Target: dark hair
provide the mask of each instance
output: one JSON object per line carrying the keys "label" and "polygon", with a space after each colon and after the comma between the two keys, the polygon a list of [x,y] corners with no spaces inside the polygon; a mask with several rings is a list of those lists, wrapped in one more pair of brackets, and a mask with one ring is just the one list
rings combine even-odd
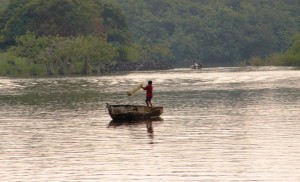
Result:
{"label": "dark hair", "polygon": [[152,85],[152,81],[150,81],[152,80],[148,81],[148,84]]}

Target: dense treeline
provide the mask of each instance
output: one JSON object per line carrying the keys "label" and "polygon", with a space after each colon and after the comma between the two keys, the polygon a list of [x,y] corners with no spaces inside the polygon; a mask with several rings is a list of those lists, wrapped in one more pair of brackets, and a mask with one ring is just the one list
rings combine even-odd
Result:
{"label": "dense treeline", "polygon": [[177,65],[189,65],[194,60],[202,60],[205,66],[212,65],[236,65],[242,60],[249,59],[253,57],[264,57],[276,52],[284,52],[291,44],[292,38],[300,29],[300,0],[187,0],[184,1],[180,0],[114,0],[119,3],[127,16],[130,29],[133,33],[135,40],[148,40],[150,44],[159,45],[163,45],[169,49],[169,59],[176,61]]}
{"label": "dense treeline", "polygon": [[109,71],[113,68],[119,71],[118,64],[124,66],[128,62],[131,67],[140,68],[140,66],[133,66],[135,61],[140,65],[149,59],[155,63],[172,64],[177,67],[188,66],[195,61],[201,61],[204,66],[234,66],[239,64],[243,59],[245,64],[262,65],[300,65],[299,50],[300,14],[300,1],[293,0],[184,0],[96,0],[0,0],[0,75],[47,75],[70,74],[97,74]]}
{"label": "dense treeline", "polygon": [[84,0],[53,0],[49,1],[35,0],[11,0],[9,5],[1,17],[1,46],[9,45],[10,42],[14,43],[14,38],[17,36],[23,35],[27,32],[34,32],[37,36],[48,35],[61,36],[66,37],[84,35],[102,36],[110,40],[120,41],[125,42],[128,38],[126,17],[120,12],[122,11],[111,4],[102,3],[102,1],[96,0],[82,1]]}
{"label": "dense treeline", "polygon": [[0,74],[5,75],[22,75],[26,74],[35,75],[79,74],[80,73],[85,74],[106,72],[105,68],[117,61],[125,61],[136,60],[141,57],[138,53],[136,46],[130,40],[126,18],[119,8],[112,4],[98,0],[53,0],[49,1],[39,0],[11,0],[6,9],[2,11],[0,21],[0,46],[5,52],[1,54],[0,69]]}
{"label": "dense treeline", "polygon": [[289,66],[295,66],[300,67],[300,35],[298,35],[293,38],[293,42],[292,46],[282,53],[272,53],[271,55],[263,57],[259,56],[253,57],[249,59],[244,61],[241,65],[245,65],[264,66]]}

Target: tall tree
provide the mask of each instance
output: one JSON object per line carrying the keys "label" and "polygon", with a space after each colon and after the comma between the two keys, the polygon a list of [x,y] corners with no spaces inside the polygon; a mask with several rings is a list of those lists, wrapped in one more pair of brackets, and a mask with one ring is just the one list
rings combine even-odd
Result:
{"label": "tall tree", "polygon": [[12,0],[7,9],[3,12],[3,16],[0,22],[0,28],[2,39],[0,39],[0,43],[5,44],[14,42],[14,38],[17,36],[24,35],[27,31],[34,32],[37,36],[48,35],[56,36],[57,35],[64,37],[86,35],[93,35],[97,36],[101,35],[109,40],[125,42],[126,36],[118,37],[115,35],[122,35],[127,33],[127,24],[126,19],[119,9],[111,4],[107,4],[100,0],[53,0],[49,1],[39,0]]}

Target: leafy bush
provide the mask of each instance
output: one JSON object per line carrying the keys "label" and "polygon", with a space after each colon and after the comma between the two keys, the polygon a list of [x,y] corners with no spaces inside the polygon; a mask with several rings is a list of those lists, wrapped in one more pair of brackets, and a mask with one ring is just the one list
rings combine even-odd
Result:
{"label": "leafy bush", "polygon": [[288,49],[284,55],[284,64],[290,66],[300,66],[300,35],[299,35],[295,37],[293,45]]}
{"label": "leafy bush", "polygon": [[8,53],[0,53],[0,75],[5,76],[20,76],[24,74],[29,68],[29,67],[26,63],[26,59],[17,57]]}
{"label": "leafy bush", "polygon": [[[72,37],[44,36],[38,37],[30,32],[17,38],[17,44],[9,49],[9,54],[21,58],[25,58],[27,64],[31,66],[29,73],[31,75],[55,75],[76,74],[81,73],[85,74],[96,73],[101,73],[106,64],[113,64],[115,59],[119,57],[117,50],[113,45],[104,41],[102,37],[88,36]],[[40,69],[45,68],[47,69]]]}

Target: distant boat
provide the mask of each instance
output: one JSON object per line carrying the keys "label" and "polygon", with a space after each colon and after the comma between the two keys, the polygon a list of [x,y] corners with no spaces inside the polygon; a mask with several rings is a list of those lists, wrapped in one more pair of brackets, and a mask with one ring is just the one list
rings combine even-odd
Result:
{"label": "distant boat", "polygon": [[111,105],[107,103],[107,107],[109,114],[113,120],[119,120],[138,119],[157,118],[163,113],[163,107],[152,107],[136,105]]}
{"label": "distant boat", "polygon": [[202,69],[202,67],[203,67],[201,63],[199,63],[199,64],[195,62],[195,63],[190,66],[191,69]]}

